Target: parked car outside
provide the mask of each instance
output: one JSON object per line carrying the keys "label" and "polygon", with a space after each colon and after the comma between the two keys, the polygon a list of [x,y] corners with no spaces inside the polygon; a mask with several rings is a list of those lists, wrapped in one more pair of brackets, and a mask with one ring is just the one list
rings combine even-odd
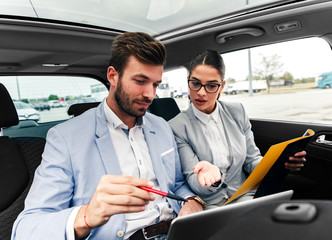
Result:
{"label": "parked car outside", "polygon": [[178,90],[173,90],[171,93],[171,97],[173,98],[177,98],[182,97],[182,91]]}
{"label": "parked car outside", "polygon": [[57,100],[52,100],[47,103],[51,106],[49,107],[56,108],[61,107],[61,105],[59,101]]}
{"label": "parked car outside", "polygon": [[67,101],[59,101],[60,108],[61,107],[67,107],[68,105]]}
{"label": "parked car outside", "polygon": [[20,121],[27,120],[32,120],[36,121],[36,122],[40,120],[40,114],[30,105],[26,103],[18,101],[14,101],[14,104],[18,114],[19,118]]}
{"label": "parked car outside", "polygon": [[48,103],[36,103],[32,105],[34,109],[39,110],[37,111],[50,110],[51,107],[50,106]]}

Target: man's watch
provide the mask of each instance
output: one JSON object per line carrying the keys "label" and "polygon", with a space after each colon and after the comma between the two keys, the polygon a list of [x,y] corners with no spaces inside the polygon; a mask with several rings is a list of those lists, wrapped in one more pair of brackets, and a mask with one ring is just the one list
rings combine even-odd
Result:
{"label": "man's watch", "polygon": [[199,196],[195,195],[196,196],[192,196],[186,199],[189,200],[194,200],[200,204],[202,205],[203,209],[206,207],[206,204]]}

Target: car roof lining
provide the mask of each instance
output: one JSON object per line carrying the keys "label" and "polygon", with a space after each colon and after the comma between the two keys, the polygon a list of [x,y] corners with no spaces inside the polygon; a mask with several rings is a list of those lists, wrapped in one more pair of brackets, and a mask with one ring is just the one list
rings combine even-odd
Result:
{"label": "car roof lining", "polygon": [[[9,19],[0,17],[0,75],[15,75],[49,74],[91,76],[107,84],[106,72],[111,51],[111,44],[118,32],[101,29],[86,28],[82,26],[71,26],[58,23],[35,22],[24,19]],[[189,59],[198,53],[207,49],[214,49],[221,53],[231,52],[237,50],[296,39],[315,36],[321,37],[332,45],[332,34],[330,22],[332,22],[332,1],[309,1],[299,2],[293,5],[287,5],[235,17],[219,21],[215,20],[213,24],[192,30],[188,32],[171,33],[155,36],[165,43],[167,50],[167,61],[165,69],[171,69],[181,66],[185,66]],[[263,35],[256,37],[246,34],[234,36],[221,45],[215,41],[218,34],[242,28],[258,28],[264,31]],[[277,33],[274,28],[275,24],[295,20],[299,21],[302,29],[285,33]],[[41,63],[64,63],[70,65],[67,67],[43,67]]]}

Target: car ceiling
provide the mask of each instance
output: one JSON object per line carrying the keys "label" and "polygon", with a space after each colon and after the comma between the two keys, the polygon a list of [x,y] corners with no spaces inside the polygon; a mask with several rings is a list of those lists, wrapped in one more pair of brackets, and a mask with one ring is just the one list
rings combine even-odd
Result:
{"label": "car ceiling", "polygon": [[[18,18],[0,15],[0,74],[5,75],[59,74],[92,76],[107,84],[106,74],[110,53],[112,41],[121,31],[94,28],[79,24],[75,25],[62,22],[37,20],[28,18]],[[324,38],[332,46],[332,2],[325,0],[319,1],[296,1],[260,11],[240,14],[233,16],[227,16],[220,19],[214,19],[191,26],[154,36],[163,42],[167,49],[167,63],[164,69],[170,69],[180,66],[184,66],[190,58],[198,53],[207,49],[214,49],[222,53],[229,52],[245,48],[280,42],[287,40],[315,36]],[[275,29],[276,25],[295,21],[299,24],[300,29],[279,33]],[[217,43],[216,39],[221,33],[225,42]],[[53,66],[45,65],[46,64],[53,64]]]}

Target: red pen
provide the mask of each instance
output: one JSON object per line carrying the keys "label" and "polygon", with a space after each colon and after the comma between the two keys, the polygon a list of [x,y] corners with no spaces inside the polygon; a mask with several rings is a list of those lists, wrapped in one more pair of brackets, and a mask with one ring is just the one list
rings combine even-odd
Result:
{"label": "red pen", "polygon": [[187,202],[188,200],[179,196],[175,195],[176,194],[167,193],[162,191],[147,187],[138,187],[141,188],[143,190],[157,194],[165,197],[173,199],[182,201]]}

